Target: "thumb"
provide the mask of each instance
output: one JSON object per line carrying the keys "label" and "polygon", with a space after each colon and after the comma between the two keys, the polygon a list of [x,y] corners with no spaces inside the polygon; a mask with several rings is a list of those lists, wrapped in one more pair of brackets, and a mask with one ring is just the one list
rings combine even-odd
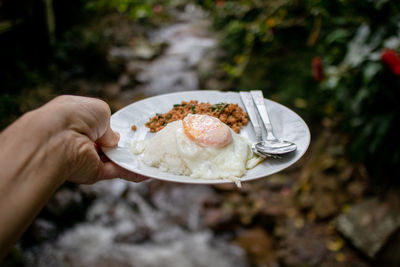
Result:
{"label": "thumb", "polygon": [[118,132],[115,132],[108,126],[104,134],[97,140],[96,141],[97,144],[101,146],[111,147],[117,145],[119,140],[120,136]]}

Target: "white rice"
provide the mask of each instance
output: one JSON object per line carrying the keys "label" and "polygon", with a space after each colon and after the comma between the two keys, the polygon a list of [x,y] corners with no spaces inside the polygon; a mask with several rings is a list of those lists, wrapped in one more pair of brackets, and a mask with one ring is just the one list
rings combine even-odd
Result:
{"label": "white rice", "polygon": [[133,144],[132,151],[136,154],[143,152],[142,157],[142,161],[146,164],[150,166],[158,168],[163,171],[179,175],[185,175],[190,176],[191,172],[179,155],[177,148],[175,133],[178,127],[182,127],[182,121],[180,120],[168,124],[162,131],[157,132],[155,136],[151,139],[145,141],[144,145],[139,143]]}

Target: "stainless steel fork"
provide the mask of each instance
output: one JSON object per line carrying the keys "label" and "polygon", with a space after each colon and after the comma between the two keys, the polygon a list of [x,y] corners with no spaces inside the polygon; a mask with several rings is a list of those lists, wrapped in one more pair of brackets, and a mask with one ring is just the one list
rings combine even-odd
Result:
{"label": "stainless steel fork", "polygon": [[248,92],[242,92],[244,91],[240,92],[241,99],[244,105],[249,116],[255,132],[256,138],[256,142],[252,144],[251,148],[253,152],[259,156],[264,157],[269,157],[277,159],[283,158],[281,156],[277,155],[272,155],[258,150],[255,145],[257,143],[263,141],[262,132],[262,128],[259,122],[258,116],[256,110],[251,94]]}

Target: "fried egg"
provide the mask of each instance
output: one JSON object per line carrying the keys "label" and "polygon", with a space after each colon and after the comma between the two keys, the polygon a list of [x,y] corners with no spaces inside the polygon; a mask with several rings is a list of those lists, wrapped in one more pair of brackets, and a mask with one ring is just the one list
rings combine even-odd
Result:
{"label": "fried egg", "polygon": [[133,145],[135,153],[142,153],[142,161],[146,164],[174,174],[187,175],[193,178],[212,179],[230,179],[235,180],[243,176],[247,169],[252,168],[262,160],[254,155],[251,150],[249,141],[242,136],[236,133],[218,119],[212,116],[195,114],[189,114],[182,120],[176,121],[169,124],[155,135],[152,139],[146,140],[140,149],[137,142]]}

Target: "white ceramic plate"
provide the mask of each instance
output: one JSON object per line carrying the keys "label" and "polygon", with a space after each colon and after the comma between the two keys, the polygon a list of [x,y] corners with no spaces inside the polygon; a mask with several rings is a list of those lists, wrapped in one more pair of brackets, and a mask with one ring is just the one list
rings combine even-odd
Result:
{"label": "white ceramic plate", "polygon": [[[197,100],[200,102],[207,102],[214,104],[222,102],[237,103],[245,110],[238,93],[234,92],[224,92],[204,90],[165,94],[145,99],[128,105],[111,116],[111,128],[120,133],[121,137],[117,147],[111,148],[103,148],[104,153],[115,163],[124,168],[139,174],[152,178],[168,181],[186,183],[209,184],[227,183],[233,181],[218,179],[220,180],[197,179],[186,176],[170,174],[153,167],[150,167],[141,162],[138,155],[134,155],[130,149],[131,143],[136,140],[142,140],[151,138],[154,134],[149,131],[145,124],[156,113],[164,113],[170,110],[174,104],[179,104],[183,101]],[[297,150],[284,157],[283,159],[267,159],[252,169],[247,171],[245,175],[241,178],[242,182],[260,178],[276,173],[288,167],[297,161],[306,151],[310,142],[310,133],[306,124],[296,113],[282,105],[267,99],[265,101],[274,130],[275,135],[280,138],[294,142],[297,146]],[[252,141],[255,141],[255,134],[251,123],[242,129],[240,134]],[[130,130],[133,124],[137,126],[137,131]]]}

